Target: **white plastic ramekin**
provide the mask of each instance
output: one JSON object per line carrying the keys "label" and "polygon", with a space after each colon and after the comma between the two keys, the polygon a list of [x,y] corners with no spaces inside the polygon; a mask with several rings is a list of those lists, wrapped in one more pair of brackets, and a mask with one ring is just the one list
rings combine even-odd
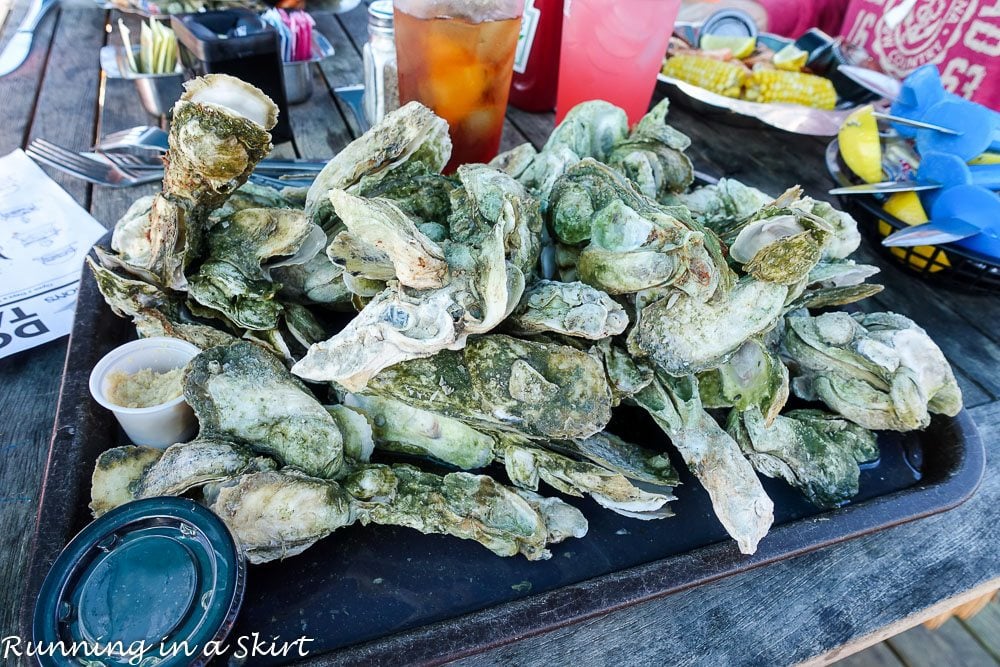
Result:
{"label": "white plastic ramekin", "polygon": [[102,406],[112,411],[131,441],[137,445],[159,448],[186,441],[193,437],[199,426],[193,412],[182,395],[162,404],[143,408],[127,408],[113,403],[108,396],[111,374],[117,371],[132,374],[147,368],[160,373],[183,367],[200,352],[199,348],[185,341],[166,337],[155,337],[136,340],[117,347],[106,355],[95,365],[89,380],[89,389],[94,399]]}

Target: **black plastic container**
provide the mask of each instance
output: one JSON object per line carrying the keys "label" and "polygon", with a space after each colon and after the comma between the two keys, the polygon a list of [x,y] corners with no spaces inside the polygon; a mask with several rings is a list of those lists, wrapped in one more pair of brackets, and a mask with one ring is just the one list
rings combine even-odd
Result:
{"label": "black plastic container", "polygon": [[212,73],[225,73],[236,77],[259,88],[277,104],[280,111],[277,124],[271,133],[275,143],[291,139],[292,135],[282,73],[282,63],[278,33],[262,21],[255,12],[246,8],[175,15],[171,16],[171,24],[180,45],[179,52],[182,65],[190,77]]}

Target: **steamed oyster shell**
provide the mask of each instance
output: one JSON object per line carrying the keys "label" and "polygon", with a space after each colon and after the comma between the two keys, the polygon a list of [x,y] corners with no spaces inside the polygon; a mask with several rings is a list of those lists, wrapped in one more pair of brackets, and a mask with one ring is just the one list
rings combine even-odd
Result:
{"label": "steamed oyster shell", "polygon": [[201,353],[191,362],[186,373],[184,395],[201,423],[201,437],[215,437],[244,444],[258,452],[273,457],[284,465],[295,467],[310,475],[323,478],[335,477],[343,465],[343,438],[333,418],[304,385],[290,374],[276,358],[256,345],[246,342],[238,342],[228,346],[212,348]]}
{"label": "steamed oyster shell", "polygon": [[658,373],[657,378],[634,397],[634,402],[647,411],[670,438],[691,471],[709,494],[716,516],[744,554],[754,554],[759,542],[767,533],[774,520],[773,503],[764,490],[751,465],[744,457],[736,441],[705,412],[700,401],[697,379],[693,376],[675,378]]}
{"label": "steamed oyster shell", "polygon": [[794,366],[793,391],[806,400],[821,400],[837,413],[866,428],[906,431],[924,428],[929,425],[932,412],[954,416],[962,409],[962,396],[950,366],[941,351],[925,332],[910,319],[893,313],[858,313],[830,312],[815,317],[803,314],[787,317],[782,349]]}
{"label": "steamed oyster shell", "polygon": [[757,408],[742,412],[732,411],[727,427],[757,471],[769,477],[777,477],[800,489],[811,502],[821,507],[835,507],[858,494],[860,472],[857,464],[877,459],[879,455],[875,434],[840,417],[818,410],[793,410],[779,416],[768,426]]}

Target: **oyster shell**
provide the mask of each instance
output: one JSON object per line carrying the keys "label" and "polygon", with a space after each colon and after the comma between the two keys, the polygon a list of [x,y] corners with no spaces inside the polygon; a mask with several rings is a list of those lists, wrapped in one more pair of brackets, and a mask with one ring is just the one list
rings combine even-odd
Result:
{"label": "oyster shell", "polygon": [[164,191],[173,197],[184,199],[202,208],[215,209],[222,205],[229,195],[245,182],[258,161],[271,151],[270,129],[277,123],[278,107],[257,88],[229,75],[221,74],[208,74],[185,83],[185,92],[174,106],[170,134],[170,149],[165,158]]}
{"label": "oyster shell", "polygon": [[218,347],[202,352],[190,363],[185,378],[185,397],[201,423],[201,437],[213,437],[245,444],[257,452],[272,456],[282,464],[295,467],[313,476],[328,478],[338,474],[343,463],[343,438],[333,418],[303,385],[291,375],[276,358],[252,343],[238,342],[225,347]]}
{"label": "oyster shell", "polygon": [[628,317],[623,308],[602,291],[579,282],[568,283],[543,280],[535,283],[525,291],[520,304],[507,321],[507,326],[514,332],[520,334],[531,334],[543,332],[553,332],[595,340],[623,333],[628,324]]}
{"label": "oyster shell", "polygon": [[[238,326],[253,330],[268,330],[277,327],[283,308],[275,298],[278,288],[271,282],[269,272],[261,263],[279,258],[296,263],[306,263],[318,252],[325,236],[321,230],[307,221],[300,210],[248,208],[218,222],[207,234],[208,256],[197,272],[189,278],[189,297],[205,307],[213,309]],[[317,233],[320,239],[319,245],[314,242]]]}
{"label": "oyster shell", "polygon": [[877,294],[884,289],[882,285],[864,283],[865,280],[880,271],[878,267],[856,263],[849,260],[822,260],[810,271],[808,276],[798,285],[792,288],[787,299],[786,312],[791,312],[803,308],[821,308],[852,303]]}
{"label": "oyster shell", "polygon": [[906,431],[924,428],[930,423],[930,413],[939,413],[954,416],[962,409],[962,396],[950,366],[941,351],[924,330],[906,317],[892,313],[849,314],[842,312],[830,312],[818,316],[798,315],[787,317],[782,351],[794,365],[793,391],[801,398],[823,401],[835,412],[868,429]]}
{"label": "oyster shell", "polygon": [[267,458],[255,457],[250,450],[225,441],[208,438],[198,438],[187,443],[175,444],[163,451],[162,456],[146,470],[136,487],[134,498],[144,498],[160,496],[176,496],[209,483],[222,481],[252,470],[266,470],[275,468],[275,464]]}
{"label": "oyster shell", "polygon": [[629,398],[651,382],[653,378],[653,370],[646,365],[638,363],[624,348],[612,343],[609,339],[598,343],[595,347],[591,349],[591,353],[599,355],[603,362],[608,380],[612,393],[613,405],[617,406],[625,399]]}
{"label": "oyster shell", "polygon": [[[183,339],[202,349],[232,343],[236,339],[229,334],[213,327],[192,321],[186,321],[181,306],[164,292],[148,282],[126,278],[98,264],[88,257],[86,261],[105,300],[116,314],[132,318],[139,334],[144,337],[163,336]],[[107,256],[99,246],[94,250],[102,261]]]}
{"label": "oyster shell", "polygon": [[606,160],[607,164],[621,173],[634,183],[640,192],[651,199],[661,200],[670,193],[683,192],[694,180],[693,165],[684,152],[690,145],[690,138],[666,124],[665,120],[669,106],[669,100],[664,98],[639,121],[629,136],[616,142]]}
{"label": "oyster shell", "polygon": [[697,379],[692,376],[677,379],[657,372],[657,379],[633,397],[634,402],[647,411],[670,438],[691,471],[709,494],[716,515],[730,536],[737,541],[740,552],[753,555],[759,542],[767,533],[774,520],[773,503],[764,490],[751,465],[743,456],[736,441],[704,411],[700,399]]}
{"label": "oyster shell", "polygon": [[360,522],[410,527],[425,533],[435,533],[475,540],[498,555],[511,556],[521,553],[531,561],[551,558],[546,544],[586,533],[587,521],[578,510],[556,499],[525,498],[487,476],[458,472],[440,476],[422,472],[409,465],[368,466],[348,476],[343,486],[354,499]]}
{"label": "oyster shell", "polygon": [[601,162],[606,162],[615,144],[625,139],[629,129],[627,117],[623,109],[603,100],[593,100],[578,104],[567,113],[563,120],[554,130],[543,147],[542,152],[549,152],[560,146],[566,147],[580,158],[590,157]]}
{"label": "oyster shell", "polygon": [[789,395],[789,374],[779,355],[770,349],[759,338],[750,338],[734,354],[716,368],[698,375],[699,394],[703,405],[708,408],[719,408],[734,407],[738,413],[754,407],[763,415],[766,425],[770,425],[784,406]]}
{"label": "oyster shell", "polygon": [[717,233],[721,233],[753,215],[761,208],[773,200],[771,196],[757,189],[733,179],[722,178],[715,184],[702,186],[680,196],[681,203],[687,207],[694,218]]}
{"label": "oyster shell", "polygon": [[601,506],[628,517],[647,520],[665,518],[673,515],[667,504],[676,498],[669,493],[656,493],[643,490],[635,486],[623,475],[592,463],[574,460],[562,455],[535,447],[508,441],[502,446],[501,455],[508,476],[514,485],[537,492],[539,481],[544,481],[557,490],[572,496],[590,495]]}
{"label": "oyster shell", "polygon": [[150,201],[137,202],[116,225],[112,246],[119,251],[119,262],[131,272],[164,287],[181,290],[187,286],[184,270],[201,252],[210,213],[221,206],[234,191],[244,184],[256,165],[272,149],[269,131],[276,121],[278,107],[257,88],[225,74],[210,74],[185,83],[184,93],[174,107],[169,140],[170,149],[164,158],[163,191]]}
{"label": "oyster shell", "polygon": [[[352,293],[343,280],[343,268],[332,263],[325,252],[319,252],[306,262],[272,267],[270,271],[271,278],[275,283],[280,284],[279,297],[286,303],[318,304],[338,308],[347,308],[351,301]],[[321,247],[325,247],[334,239],[326,234],[321,241]]]}
{"label": "oyster shell", "polygon": [[877,459],[879,451],[874,433],[846,420],[819,410],[793,410],[778,416],[771,425],[767,425],[759,410],[755,407],[742,413],[735,411],[731,413],[727,428],[757,471],[767,476],[780,478],[801,490],[812,503],[822,507],[832,508],[857,495],[859,488],[859,464]]}
{"label": "oyster shell", "polygon": [[642,357],[648,356],[657,366],[669,374],[679,376],[711,369],[719,365],[748,339],[772,328],[781,318],[788,287],[779,284],[744,278],[731,291],[721,292],[708,301],[701,301],[685,294],[671,294],[644,306],[639,312],[638,321],[628,336],[628,349],[631,354]]}
{"label": "oyster shell", "polygon": [[394,399],[368,395],[346,394],[343,402],[345,406],[361,414],[369,425],[379,449],[432,457],[463,469],[472,469],[486,466],[493,461],[495,441],[491,437],[472,428],[461,421],[418,408]]}
{"label": "oyster shell", "polygon": [[447,123],[426,107],[417,102],[411,102],[388,114],[370,130],[340,151],[320,172],[309,189],[306,200],[306,212],[311,220],[327,229],[335,213],[328,195],[334,190],[346,190],[353,193],[360,189],[374,189],[380,182],[405,165],[411,169],[418,164],[426,168],[426,173],[439,173],[450,157],[451,147]]}
{"label": "oyster shell", "polygon": [[231,482],[210,486],[205,495],[209,506],[227,525],[237,538],[251,563],[261,563],[296,555],[337,529],[353,523],[355,519],[350,500],[337,483],[288,471],[267,471],[242,475]]}
{"label": "oyster shell", "polygon": [[351,265],[365,266],[371,257],[377,257],[380,265],[388,264],[390,271],[384,274],[361,273],[364,277],[382,280],[397,279],[402,286],[423,290],[439,288],[444,285],[448,268],[442,249],[422,233],[408,216],[389,200],[355,197],[342,190],[332,190],[329,195],[336,213],[346,225],[352,242],[338,242],[347,232],[341,232],[330,247],[328,255],[334,263],[344,267],[353,275],[360,275]]}
{"label": "oyster shell", "polygon": [[728,272],[717,242],[695,226],[693,221],[680,219],[672,214],[681,211],[664,207],[635,191],[627,181],[603,164],[586,159],[571,168],[557,182],[549,199],[548,218],[558,240],[566,245],[588,242],[578,257],[576,267],[580,280],[613,295],[634,292],[658,286],[671,286],[703,299],[711,295],[722,280],[729,281],[719,271]]}
{"label": "oyster shell", "polygon": [[584,439],[568,441],[557,441],[549,445],[554,449],[567,452],[586,459],[602,467],[622,475],[631,480],[664,487],[673,487],[679,484],[679,478],[665,452],[656,452],[636,445],[608,432],[601,432]]}
{"label": "oyster shell", "polygon": [[135,499],[136,489],[146,471],[159,459],[163,451],[155,448],[132,446],[123,446],[106,450],[99,455],[92,475],[90,508],[95,518],[99,517],[112,509]]}
{"label": "oyster shell", "polygon": [[460,167],[459,176],[463,186],[461,196],[453,194],[453,209],[462,211],[464,228],[451,224],[452,240],[443,248],[449,272],[447,282],[439,289],[417,290],[394,283],[376,295],[342,331],[330,339],[312,346],[306,356],[293,367],[293,372],[303,378],[319,381],[334,381],[350,391],[361,391],[375,374],[397,363],[429,356],[446,349],[461,349],[469,335],[490,331],[511,313],[523,292],[526,277],[518,265],[533,265],[538,256],[526,239],[540,222],[537,208],[519,185],[506,175],[481,165]]}
{"label": "oyster shell", "polygon": [[343,405],[334,405],[325,407],[335,421],[344,441],[343,445],[345,457],[352,461],[365,463],[369,461],[375,447],[374,433],[365,415],[356,410]]}
{"label": "oyster shell", "polygon": [[410,361],[385,369],[372,380],[365,392],[405,401],[414,406],[460,420],[480,430],[517,432],[540,438],[584,438],[602,430],[610,418],[610,392],[601,363],[587,353],[563,345],[526,341],[499,334],[470,338],[465,349],[459,352],[442,352],[430,358]]}

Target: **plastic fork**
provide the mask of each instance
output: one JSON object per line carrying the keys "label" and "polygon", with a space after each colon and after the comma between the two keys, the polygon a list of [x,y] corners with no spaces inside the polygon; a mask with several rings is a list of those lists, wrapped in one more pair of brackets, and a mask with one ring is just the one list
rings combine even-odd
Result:
{"label": "plastic fork", "polygon": [[25,152],[35,160],[71,175],[95,184],[110,187],[127,187],[162,180],[162,172],[151,171],[147,173],[136,174],[110,162],[85,156],[42,139],[34,139]]}

